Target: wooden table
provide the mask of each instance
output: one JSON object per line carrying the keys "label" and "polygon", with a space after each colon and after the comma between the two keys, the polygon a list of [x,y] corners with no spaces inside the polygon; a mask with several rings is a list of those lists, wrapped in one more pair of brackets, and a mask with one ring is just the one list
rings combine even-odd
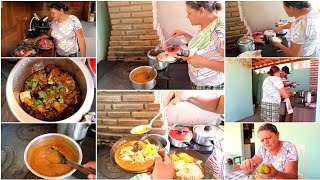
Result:
{"label": "wooden table", "polygon": [[52,49],[48,50],[43,50],[39,49],[39,51],[36,56],[37,57],[55,57],[55,51],[53,47]]}

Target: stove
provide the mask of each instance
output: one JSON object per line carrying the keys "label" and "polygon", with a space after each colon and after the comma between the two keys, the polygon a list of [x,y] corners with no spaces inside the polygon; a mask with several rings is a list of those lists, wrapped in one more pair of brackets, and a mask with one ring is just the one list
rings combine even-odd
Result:
{"label": "stove", "polygon": [[[141,66],[145,66],[149,65],[145,62],[137,61],[139,62],[107,61],[105,60],[98,63],[98,72],[97,76],[98,86],[98,90],[112,89],[117,90],[121,89],[122,90],[128,90],[133,89],[131,83],[129,79],[129,75],[132,70],[137,67]],[[188,72],[188,67],[187,63],[181,60],[179,60],[176,62],[168,65],[168,67],[162,70],[158,71],[158,75],[156,79],[157,84],[154,89],[191,89],[189,77]]]}
{"label": "stove", "polygon": [[[1,127],[1,179],[38,179],[39,177],[30,172],[24,162],[24,151],[26,147],[32,139],[43,134],[49,133],[53,133],[57,132],[57,126],[54,124],[43,124],[39,125],[31,124],[33,125],[21,124],[2,124]],[[95,161],[95,141],[95,133],[88,131],[87,135],[84,142],[80,146],[83,152],[83,159],[82,163],[85,163],[89,161]],[[70,179],[76,178],[78,179],[83,178],[87,178],[87,176],[77,171],[71,176],[67,178]]]}
{"label": "stove", "polygon": [[[202,154],[209,154],[209,156],[212,152],[214,148],[214,145],[210,146],[205,146],[198,144],[192,139],[190,142],[190,145],[186,147],[182,148],[183,149],[193,150],[197,151]],[[182,149],[177,147],[176,147],[172,145],[170,145],[170,150],[177,149]]]}

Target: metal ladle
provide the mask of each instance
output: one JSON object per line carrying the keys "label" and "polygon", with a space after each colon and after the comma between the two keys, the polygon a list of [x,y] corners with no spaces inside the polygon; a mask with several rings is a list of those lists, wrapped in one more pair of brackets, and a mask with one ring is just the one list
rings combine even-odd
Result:
{"label": "metal ladle", "polygon": [[147,125],[141,125],[137,126],[132,129],[131,129],[130,133],[133,134],[142,134],[146,133],[151,130],[153,122],[157,119],[158,115],[159,117],[161,113],[162,114],[168,107],[172,106],[172,104],[170,104],[166,106],[150,121],[151,122]]}
{"label": "metal ladle", "polygon": [[47,147],[47,149],[45,151],[45,158],[50,162],[56,164],[66,164],[78,170],[87,175],[92,174],[96,174],[96,170],[90,168],[86,168],[81,165],[77,164],[77,163],[66,158],[64,154],[63,154],[55,147],[50,146],[52,147]]}

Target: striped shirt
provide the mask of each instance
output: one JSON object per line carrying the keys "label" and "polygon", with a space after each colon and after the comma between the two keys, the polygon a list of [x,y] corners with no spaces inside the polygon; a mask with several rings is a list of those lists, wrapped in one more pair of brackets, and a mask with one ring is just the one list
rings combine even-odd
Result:
{"label": "striped shirt", "polygon": [[[224,42],[225,32],[224,23],[222,18],[217,18],[209,25],[192,38],[189,43],[188,46],[190,50],[190,56],[200,56],[207,59],[214,61],[222,61],[224,60],[223,56],[220,52],[221,49],[224,48]],[[191,82],[198,86],[216,86],[224,83],[224,73],[220,72],[207,68],[196,68],[189,64],[189,75]]]}

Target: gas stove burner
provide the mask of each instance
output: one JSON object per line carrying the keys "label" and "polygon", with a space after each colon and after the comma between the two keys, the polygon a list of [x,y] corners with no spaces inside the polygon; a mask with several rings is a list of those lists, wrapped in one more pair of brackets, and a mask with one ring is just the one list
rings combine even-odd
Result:
{"label": "gas stove burner", "polygon": [[15,153],[14,154],[14,150],[11,146],[5,145],[1,145],[1,174],[7,170],[10,166],[12,163],[14,159]]}
{"label": "gas stove burner", "polygon": [[46,131],[39,126],[23,125],[24,126],[20,126],[17,130],[17,135],[20,139],[27,140],[31,140],[40,135],[46,133]]}
{"label": "gas stove burner", "polygon": [[127,173],[121,170],[117,167],[116,166],[112,161],[109,155],[105,155],[101,158],[104,160],[99,161],[99,170],[102,175],[108,178],[113,179],[128,179],[132,177],[132,174]]}

